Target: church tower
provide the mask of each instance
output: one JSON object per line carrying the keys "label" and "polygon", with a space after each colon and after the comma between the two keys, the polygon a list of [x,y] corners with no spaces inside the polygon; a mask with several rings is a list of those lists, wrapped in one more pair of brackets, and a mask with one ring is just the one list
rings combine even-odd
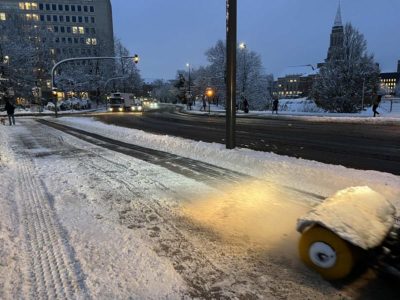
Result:
{"label": "church tower", "polygon": [[331,59],[340,52],[340,51],[343,47],[344,41],[344,27],[342,23],[341,8],[340,2],[339,4],[336,16],[332,30],[332,32],[330,38],[330,46],[328,52],[327,61]]}

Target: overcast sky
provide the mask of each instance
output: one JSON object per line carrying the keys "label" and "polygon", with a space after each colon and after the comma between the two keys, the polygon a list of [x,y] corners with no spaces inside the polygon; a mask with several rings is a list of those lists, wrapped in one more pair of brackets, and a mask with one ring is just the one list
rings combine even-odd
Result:
{"label": "overcast sky", "polygon": [[[194,68],[206,64],[204,52],[216,43],[217,39],[225,39],[225,0],[112,0],[114,20],[114,33],[133,54],[137,53],[141,56],[140,69],[143,77],[171,79],[175,77],[177,70],[185,68],[186,63],[191,63]],[[238,0],[238,42],[245,41],[249,49],[261,54],[265,72],[277,75],[288,66],[311,64],[315,65],[326,57],[329,41],[329,37],[338,5],[338,0]],[[383,71],[396,71],[397,61],[400,57],[400,0],[341,0],[343,23],[350,22],[364,34],[368,42],[368,51],[374,54]]]}

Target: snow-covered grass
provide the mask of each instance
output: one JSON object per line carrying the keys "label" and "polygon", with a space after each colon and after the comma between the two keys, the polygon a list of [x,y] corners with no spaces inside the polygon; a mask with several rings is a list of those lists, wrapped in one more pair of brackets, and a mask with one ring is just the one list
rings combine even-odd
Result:
{"label": "snow-covered grass", "polygon": [[[379,116],[373,119],[372,107],[368,106],[361,112],[357,113],[333,113],[325,112],[316,106],[314,102],[305,98],[298,99],[279,99],[279,115],[277,116],[274,113],[273,117],[282,117],[303,120],[307,120],[317,122],[335,122],[358,123],[369,123],[374,124],[379,123],[390,124],[394,123],[396,124],[400,123],[400,99],[384,99],[378,108]],[[271,111],[255,111],[251,110],[247,115],[241,109],[237,113],[237,117],[271,117],[272,113]],[[186,113],[195,114],[208,114],[209,109],[208,105],[206,111],[200,111],[201,106],[201,102],[197,101],[195,106],[190,110],[183,106]],[[221,104],[217,106],[212,104],[210,108],[210,115],[225,115],[225,110]]]}

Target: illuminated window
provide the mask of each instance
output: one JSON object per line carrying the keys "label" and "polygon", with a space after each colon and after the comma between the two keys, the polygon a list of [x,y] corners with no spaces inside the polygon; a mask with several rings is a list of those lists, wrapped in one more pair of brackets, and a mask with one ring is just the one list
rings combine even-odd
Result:
{"label": "illuminated window", "polygon": [[79,32],[80,34],[84,34],[85,32],[84,31],[84,27],[79,27]]}
{"label": "illuminated window", "polygon": [[74,34],[78,34],[78,27],[74,26],[72,28],[72,33]]}
{"label": "illuminated window", "polygon": [[5,21],[6,19],[6,14],[4,13],[0,13],[0,21]]}
{"label": "illuminated window", "polygon": [[92,45],[97,45],[97,39],[96,38],[92,38]]}
{"label": "illuminated window", "polygon": [[87,45],[91,45],[91,38],[87,38],[86,41],[86,43]]}

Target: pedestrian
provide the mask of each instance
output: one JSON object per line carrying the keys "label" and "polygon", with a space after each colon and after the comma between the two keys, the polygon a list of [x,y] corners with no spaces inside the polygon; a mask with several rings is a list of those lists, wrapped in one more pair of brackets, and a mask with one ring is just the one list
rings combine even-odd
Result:
{"label": "pedestrian", "polygon": [[380,115],[381,114],[377,111],[377,107],[378,108],[382,98],[382,95],[375,94],[377,93],[375,91],[372,95],[373,104],[372,109],[373,113],[374,113],[373,117],[376,117],[376,115]]}
{"label": "pedestrian", "polygon": [[14,118],[15,107],[11,101],[13,100],[9,97],[6,97],[6,102],[5,109],[7,112],[8,117],[10,126],[15,125],[15,116]]}
{"label": "pedestrian", "polygon": [[247,99],[248,98],[244,98],[243,103],[243,107],[244,113],[249,113],[249,103]]}
{"label": "pedestrian", "polygon": [[272,113],[272,115],[275,111],[277,115],[278,113],[279,100],[277,99],[276,98],[273,102]]}
{"label": "pedestrian", "polygon": [[202,98],[202,108],[201,106],[200,111],[204,110],[205,111],[206,111],[207,103],[205,95],[203,95]]}

